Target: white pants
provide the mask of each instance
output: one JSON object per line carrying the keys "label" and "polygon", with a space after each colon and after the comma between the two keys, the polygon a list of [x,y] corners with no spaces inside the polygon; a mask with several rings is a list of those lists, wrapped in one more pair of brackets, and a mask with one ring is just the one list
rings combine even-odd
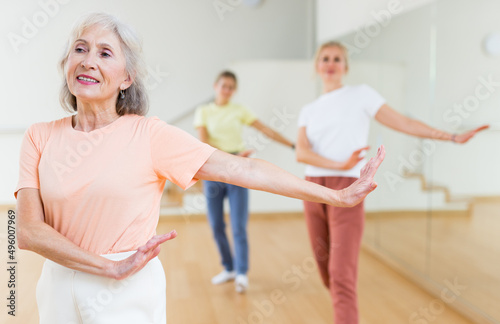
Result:
{"label": "white pants", "polygon": [[[157,256],[149,262],[141,271],[123,280],[115,280],[70,269],[48,260],[45,261],[40,279],[37,286],[36,295],[40,318],[40,324],[166,324],[166,286],[164,270]],[[124,259],[136,251],[106,255],[102,256],[115,261]]]}

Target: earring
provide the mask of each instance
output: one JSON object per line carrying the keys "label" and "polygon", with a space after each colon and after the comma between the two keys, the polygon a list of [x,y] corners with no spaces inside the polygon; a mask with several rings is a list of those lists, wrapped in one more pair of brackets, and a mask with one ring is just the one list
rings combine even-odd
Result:
{"label": "earring", "polygon": [[125,99],[125,94],[124,90],[120,90],[120,99]]}

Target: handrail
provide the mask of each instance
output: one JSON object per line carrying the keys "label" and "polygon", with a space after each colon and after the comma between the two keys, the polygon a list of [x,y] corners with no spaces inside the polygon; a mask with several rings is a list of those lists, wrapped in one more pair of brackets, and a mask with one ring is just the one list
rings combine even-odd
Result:
{"label": "handrail", "polygon": [[179,116],[178,116],[173,120],[168,122],[169,124],[174,125],[181,121],[195,112],[195,111],[199,106],[207,104],[212,102],[216,99],[214,97],[210,97],[210,98],[200,103],[189,109],[185,112]]}

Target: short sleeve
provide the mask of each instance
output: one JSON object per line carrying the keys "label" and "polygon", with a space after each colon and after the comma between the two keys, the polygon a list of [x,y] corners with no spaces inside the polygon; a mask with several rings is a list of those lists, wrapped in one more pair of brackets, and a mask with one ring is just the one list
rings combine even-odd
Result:
{"label": "short sleeve", "polygon": [[308,111],[308,106],[306,106],[302,108],[298,119],[298,128],[307,126],[309,116]]}
{"label": "short sleeve", "polygon": [[176,184],[185,190],[195,183],[199,180],[194,178],[198,171],[216,149],[206,144],[201,142],[191,135],[184,131],[176,127],[167,124],[156,117],[149,118],[151,125],[150,131],[151,145],[151,155],[155,172],[160,176]]}
{"label": "short sleeve", "polygon": [[367,85],[362,85],[362,91],[361,98],[363,98],[365,102],[365,110],[367,114],[371,117],[375,116],[378,111],[386,102],[385,98],[381,96],[378,92],[369,86]]}
{"label": "short sleeve", "polygon": [[19,178],[17,186],[15,189],[14,194],[15,198],[17,198],[17,194],[20,189],[27,188],[31,188],[40,189],[38,168],[43,148],[43,142],[40,130],[41,124],[35,124],[30,126],[24,135],[21,146],[19,165]]}
{"label": "short sleeve", "polygon": [[242,120],[243,124],[248,125],[249,125],[256,121],[257,120],[257,116],[250,110],[248,108],[241,106],[242,112]]}
{"label": "short sleeve", "polygon": [[193,124],[195,128],[199,127],[206,126],[206,121],[204,112],[204,108],[205,107],[201,106],[196,109],[194,117],[194,122]]}

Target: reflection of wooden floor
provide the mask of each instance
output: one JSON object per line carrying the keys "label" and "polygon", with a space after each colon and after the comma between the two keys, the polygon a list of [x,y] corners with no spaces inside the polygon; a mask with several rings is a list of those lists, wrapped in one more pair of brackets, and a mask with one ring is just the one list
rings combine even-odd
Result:
{"label": "reflection of wooden floor", "polygon": [[[163,233],[175,228],[180,233],[176,239],[166,244],[160,256],[166,270],[167,286],[167,311],[170,324],[234,324],[249,323],[300,324],[309,323],[313,324],[332,323],[332,314],[329,296],[321,284],[316,270],[311,268],[310,251],[303,219],[292,219],[266,220],[252,219],[249,227],[251,252],[250,289],[246,295],[239,295],[234,292],[232,283],[214,287],[209,281],[212,275],[221,270],[213,241],[206,221],[180,221],[162,220],[157,231]],[[366,253],[362,253],[360,275],[360,303],[362,324],[392,324],[409,323],[410,316],[421,308],[429,307],[434,298],[424,292]],[[31,324],[37,323],[34,289],[43,259],[29,252],[19,251],[18,296],[18,317],[7,319],[5,308],[1,306],[0,323]],[[435,323],[470,324],[447,308]],[[5,270],[0,275],[1,296],[5,296]],[[268,301],[277,293],[279,303],[272,304]],[[5,242],[2,235],[1,252],[5,257]],[[1,224],[5,224],[5,213],[1,213]],[[0,233],[4,233],[4,226],[0,226]]]}
{"label": "reflection of wooden floor", "polygon": [[462,288],[457,291],[465,306],[471,306],[476,311],[482,312],[492,322],[500,322],[500,309],[497,304],[500,299],[500,236],[498,232],[500,225],[500,202],[490,201],[474,204],[470,215],[452,212],[440,213],[401,213],[397,215],[374,215],[368,218],[366,229],[365,243],[375,248],[383,254],[403,267],[417,272],[419,276],[433,285],[446,286],[446,282],[457,281]]}

